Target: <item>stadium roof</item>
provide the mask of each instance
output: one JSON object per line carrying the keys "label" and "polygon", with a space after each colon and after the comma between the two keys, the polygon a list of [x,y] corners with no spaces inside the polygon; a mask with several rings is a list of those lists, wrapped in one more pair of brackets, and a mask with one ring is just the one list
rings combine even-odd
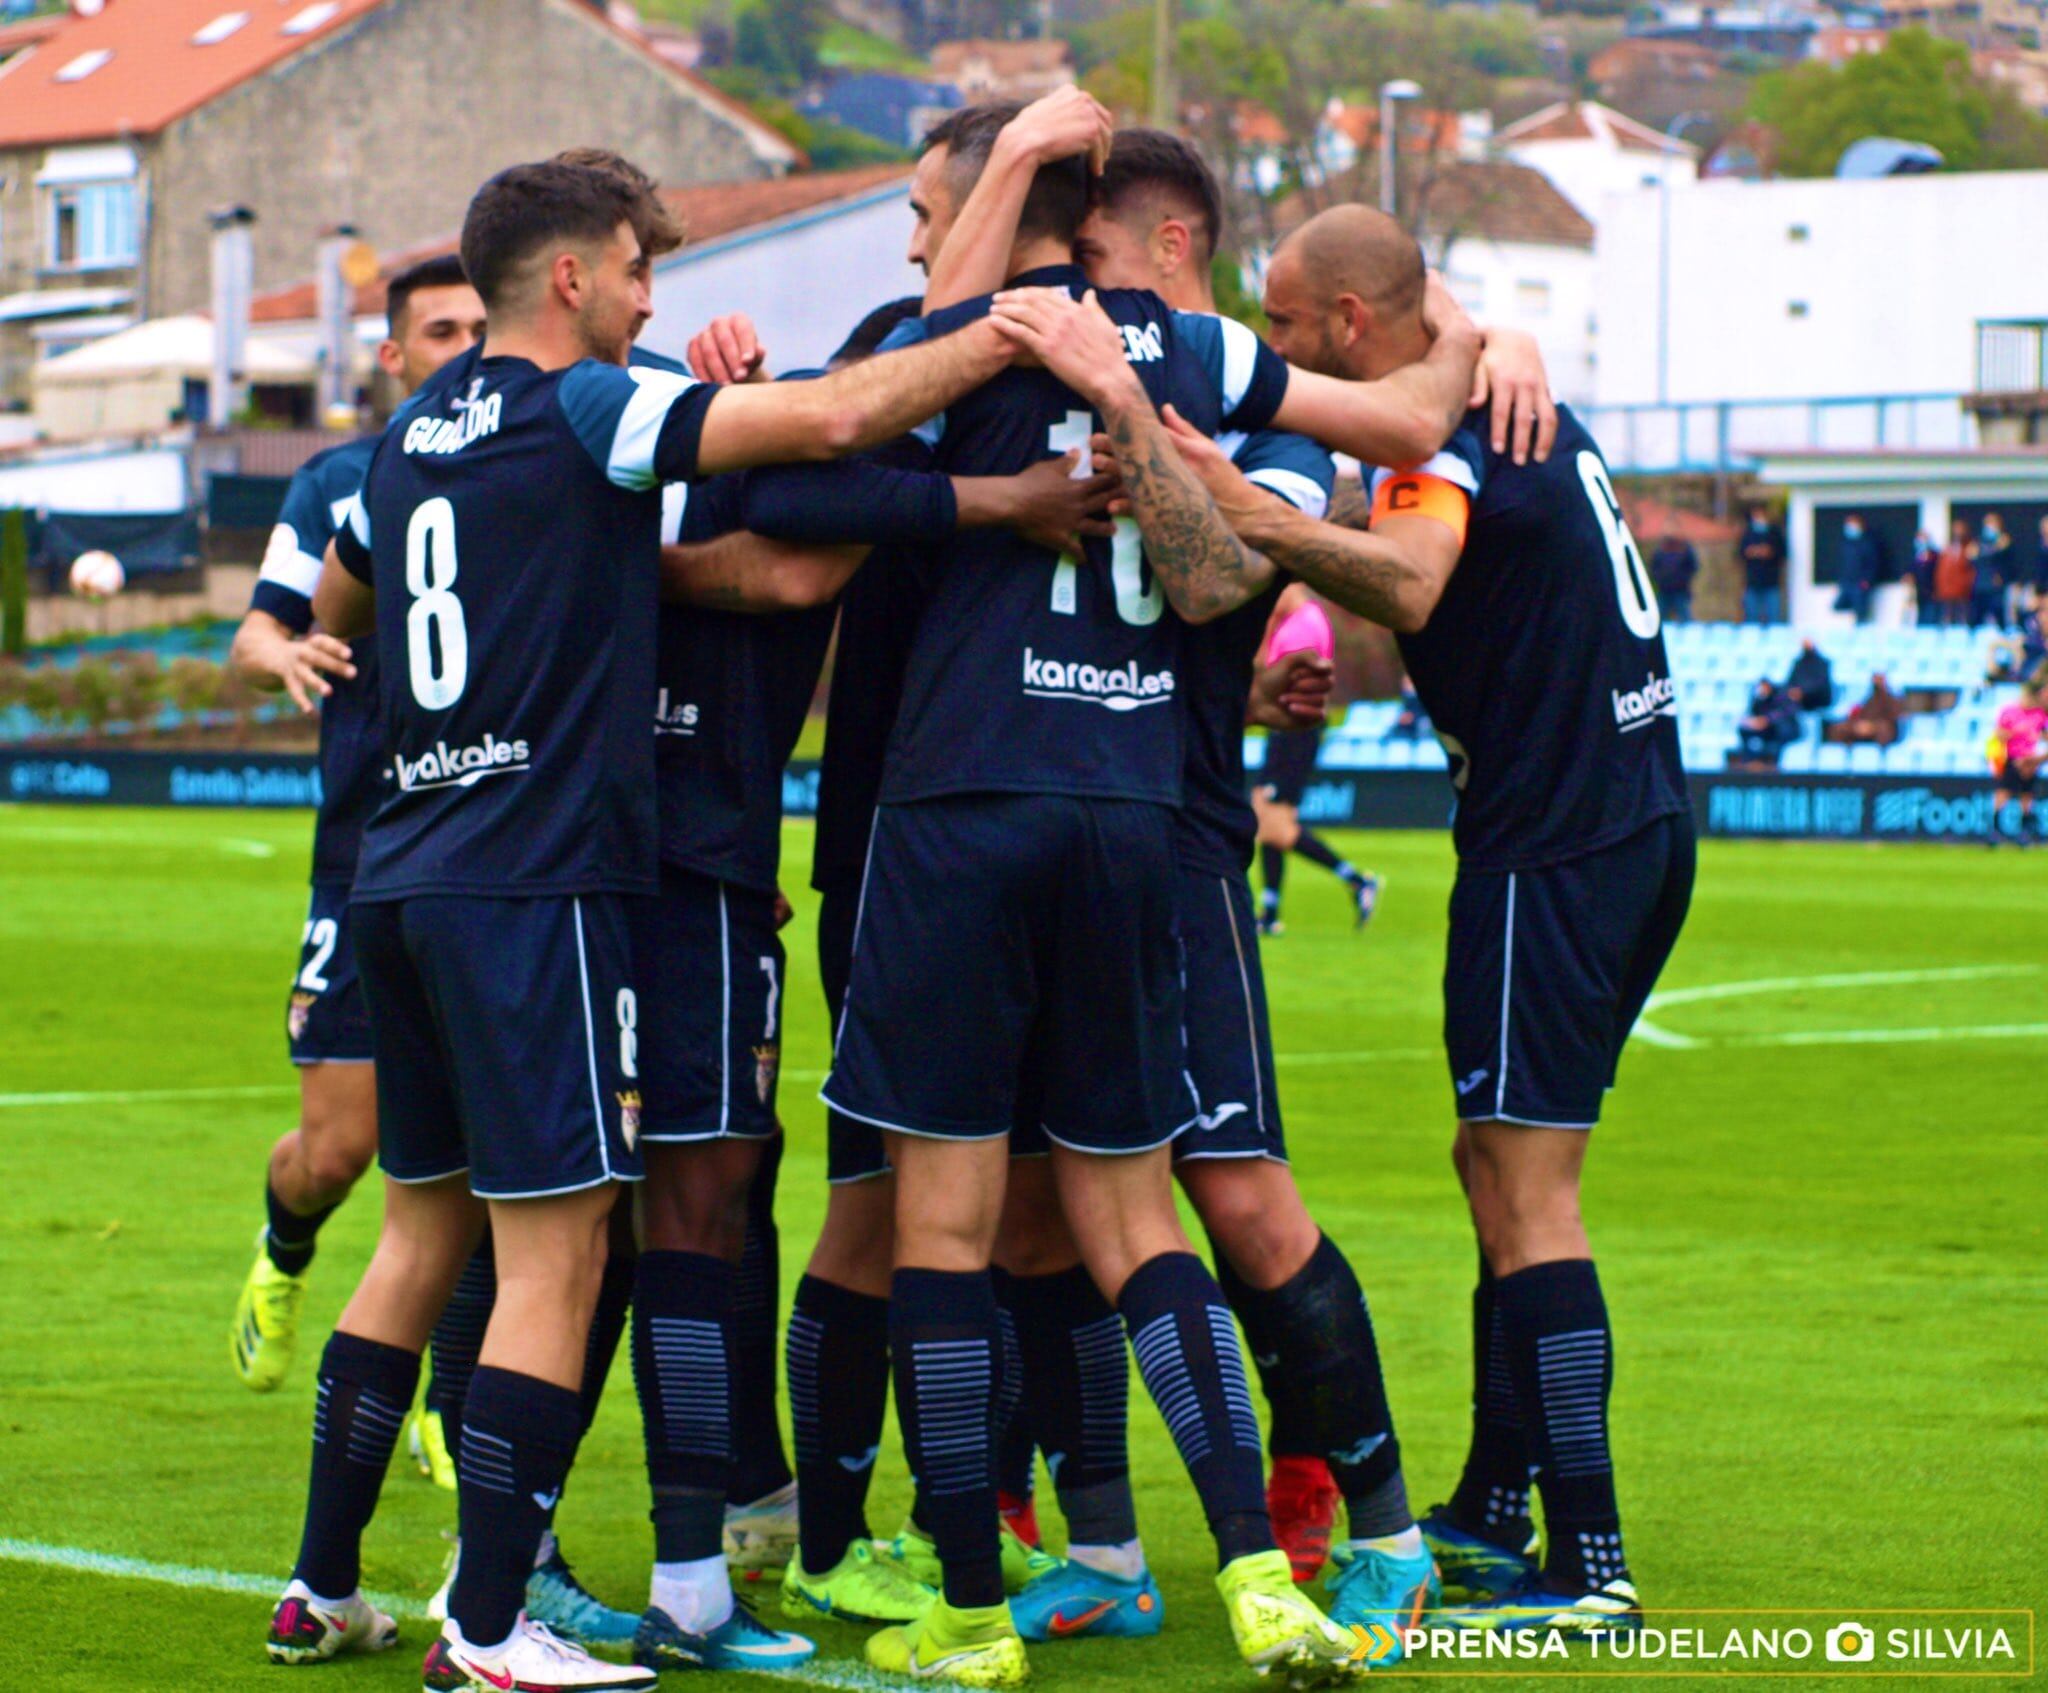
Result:
{"label": "stadium roof", "polygon": [[[307,48],[333,39],[391,0],[110,0],[95,16],[67,13],[34,43],[0,64],[0,148],[154,134]],[[796,153],[787,140],[744,106],[659,54],[639,35],[611,22],[600,10],[578,5],[574,12],[629,43],[702,99],[729,113],[786,156]]]}
{"label": "stadium roof", "polygon": [[[802,173],[783,177],[663,189],[663,198],[687,230],[692,248],[744,231],[760,229],[908,181],[909,165],[883,164],[841,171]],[[454,232],[438,240],[382,256],[376,280],[357,288],[352,312],[360,318],[382,313],[388,279],[414,263],[458,250],[458,236]],[[316,283],[311,280],[257,297],[252,306],[252,321],[259,323],[304,322],[316,316]]]}

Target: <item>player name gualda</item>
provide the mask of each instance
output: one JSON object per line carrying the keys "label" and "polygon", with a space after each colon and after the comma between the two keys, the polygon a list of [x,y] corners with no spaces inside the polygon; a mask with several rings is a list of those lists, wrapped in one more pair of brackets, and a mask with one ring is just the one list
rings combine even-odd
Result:
{"label": "player name gualda", "polygon": [[1023,683],[1026,693],[1082,700],[1116,710],[1127,710],[1172,699],[1176,680],[1170,668],[1148,674],[1140,671],[1135,661],[1110,669],[1087,664],[1039,658],[1028,646],[1023,652]]}
{"label": "player name gualda", "polygon": [[403,450],[407,453],[451,454],[482,436],[496,432],[500,425],[502,410],[502,394],[492,393],[476,401],[465,405],[455,418],[418,417],[407,426],[403,439]]}

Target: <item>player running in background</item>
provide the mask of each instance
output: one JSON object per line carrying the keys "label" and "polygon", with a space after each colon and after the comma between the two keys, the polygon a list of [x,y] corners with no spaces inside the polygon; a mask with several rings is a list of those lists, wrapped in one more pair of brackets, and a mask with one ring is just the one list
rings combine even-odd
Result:
{"label": "player running in background", "polygon": [[888,438],[1004,367],[1009,350],[984,326],[841,376],[769,389],[726,389],[621,366],[650,306],[629,191],[599,171],[551,163],[502,171],[478,192],[464,225],[464,263],[492,317],[489,344],[423,390],[386,436],[316,593],[316,617],[344,637],[375,622],[396,788],[366,828],[356,891],[358,938],[379,1065],[380,1154],[388,1179],[380,1243],[323,1360],[305,1536],[294,1577],[272,1620],[272,1658],[301,1663],[392,1644],[396,1628],[357,1593],[360,1545],[432,1325],[478,1236],[487,1204],[500,1265],[496,1305],[466,1404],[459,1493],[464,1549],[445,1624],[422,1673],[429,1690],[649,1686],[652,1671],[601,1664],[520,1612],[537,1543],[583,1427],[579,1388],[615,1182],[640,1175],[627,899],[656,886],[656,816],[647,704],[653,693],[661,482],[755,463],[830,456]]}
{"label": "player running in background", "polygon": [[[1580,1212],[1579,1181],[1589,1137],[1629,1032],[1678,936],[1690,898],[1695,852],[1657,600],[1595,442],[1563,411],[1548,460],[1523,464],[1476,412],[1442,453],[1413,471],[1375,473],[1370,534],[1314,522],[1260,497],[1195,431],[1179,431],[1182,449],[1249,546],[1396,633],[1416,688],[1451,756],[1459,871],[1449,909],[1445,1035],[1459,1123],[1454,1152],[1481,1252],[1473,1306],[1474,1426],[1465,1472],[1451,1501],[1423,1521],[1447,1583],[1477,1602],[1463,1616],[1477,1625],[1579,1632],[1640,1625],[1641,1611],[1624,1552],[1607,1429],[1613,1362],[1608,1316]],[[1264,301],[1277,347],[1325,371],[1367,377],[1413,355],[1422,338],[1423,261],[1412,239],[1382,214],[1347,206],[1315,217],[1276,252]],[[1537,1567],[1529,1511],[1531,1477],[1544,1496],[1545,1550]]]}
{"label": "player running in background", "polygon": [[[1267,734],[1264,761],[1252,790],[1263,880],[1259,903],[1258,931],[1262,936],[1284,933],[1280,912],[1287,853],[1292,852],[1331,871],[1345,884],[1353,904],[1357,928],[1369,922],[1376,908],[1382,884],[1378,874],[1357,869],[1300,822],[1299,808],[1315,769],[1322,736],[1320,725]],[[1274,610],[1273,634],[1277,638],[1285,620],[1315,603],[1306,585],[1295,583],[1284,590]]]}
{"label": "player running in background", "polygon": [[[377,1147],[376,1093],[369,1024],[357,975],[348,903],[363,825],[378,802],[386,776],[377,711],[374,641],[346,643],[313,628],[312,598],[328,540],[359,490],[378,437],[366,436],[317,454],[294,474],[229,661],[258,688],[287,691],[304,712],[319,707],[321,794],[315,825],[311,898],[286,1013],[288,1048],[300,1082],[300,1121],[272,1148],[264,1191],[268,1217],[230,1327],[232,1364],[245,1385],[265,1393],[282,1383],[295,1348],[300,1312],[319,1231],[369,1166]],[[377,349],[378,364],[406,395],[483,337],[484,308],[454,255],[423,261],[389,280],[386,336]]]}

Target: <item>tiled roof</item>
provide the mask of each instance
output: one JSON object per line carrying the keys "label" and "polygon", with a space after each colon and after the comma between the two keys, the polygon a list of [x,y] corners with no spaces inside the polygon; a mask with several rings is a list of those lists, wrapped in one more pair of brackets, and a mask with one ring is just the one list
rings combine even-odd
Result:
{"label": "tiled roof", "polygon": [[[64,15],[38,44],[0,64],[0,147],[154,134],[303,49],[331,38],[387,4],[389,0],[109,0],[97,16]],[[702,98],[747,126],[764,149],[787,159],[801,156],[749,109],[657,54],[645,38],[612,22],[600,11],[578,6],[580,14],[642,52]]]}
{"label": "tiled roof", "polygon": [[1574,101],[1555,104],[1497,132],[1493,140],[1504,148],[1527,142],[1566,140],[1610,140],[1617,148],[1696,157],[1698,148],[1641,123],[1612,108],[1590,101]]}
{"label": "tiled roof", "polygon": [[1072,65],[1071,50],[1063,39],[1008,40],[996,39],[971,39],[942,42],[931,51],[931,64],[936,74],[949,79],[958,76],[972,60],[985,63],[993,75],[1001,78],[1048,74],[1066,69]]}
{"label": "tiled roof", "polygon": [[[795,174],[781,178],[692,186],[662,191],[664,200],[681,219],[693,246],[858,197],[909,178],[909,166],[887,163],[844,171]],[[356,289],[354,316],[370,316],[382,311],[388,278],[424,259],[456,251],[459,237],[452,233],[433,242],[382,256],[377,280]],[[257,323],[300,322],[314,318],[317,308],[316,284],[310,280],[257,298],[252,304],[252,320]]]}

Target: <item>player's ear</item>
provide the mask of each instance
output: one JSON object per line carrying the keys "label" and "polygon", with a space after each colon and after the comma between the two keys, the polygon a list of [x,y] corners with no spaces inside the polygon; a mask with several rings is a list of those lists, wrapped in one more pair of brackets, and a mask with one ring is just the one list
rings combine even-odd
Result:
{"label": "player's ear", "polygon": [[404,362],[402,349],[397,341],[388,337],[379,343],[375,357],[380,368],[395,381],[403,380]]}
{"label": "player's ear", "polygon": [[1180,220],[1170,218],[1161,221],[1155,228],[1151,240],[1154,262],[1163,273],[1169,275],[1176,273],[1187,260],[1192,248],[1192,240],[1186,224]]}
{"label": "player's ear", "polygon": [[1338,295],[1337,310],[1343,330],[1344,345],[1355,346],[1369,334],[1373,326],[1373,313],[1371,307],[1355,294],[1346,293]]}
{"label": "player's ear", "polygon": [[573,249],[565,249],[556,253],[550,264],[548,279],[550,291],[572,310],[579,308],[588,290],[587,266],[581,254]]}

